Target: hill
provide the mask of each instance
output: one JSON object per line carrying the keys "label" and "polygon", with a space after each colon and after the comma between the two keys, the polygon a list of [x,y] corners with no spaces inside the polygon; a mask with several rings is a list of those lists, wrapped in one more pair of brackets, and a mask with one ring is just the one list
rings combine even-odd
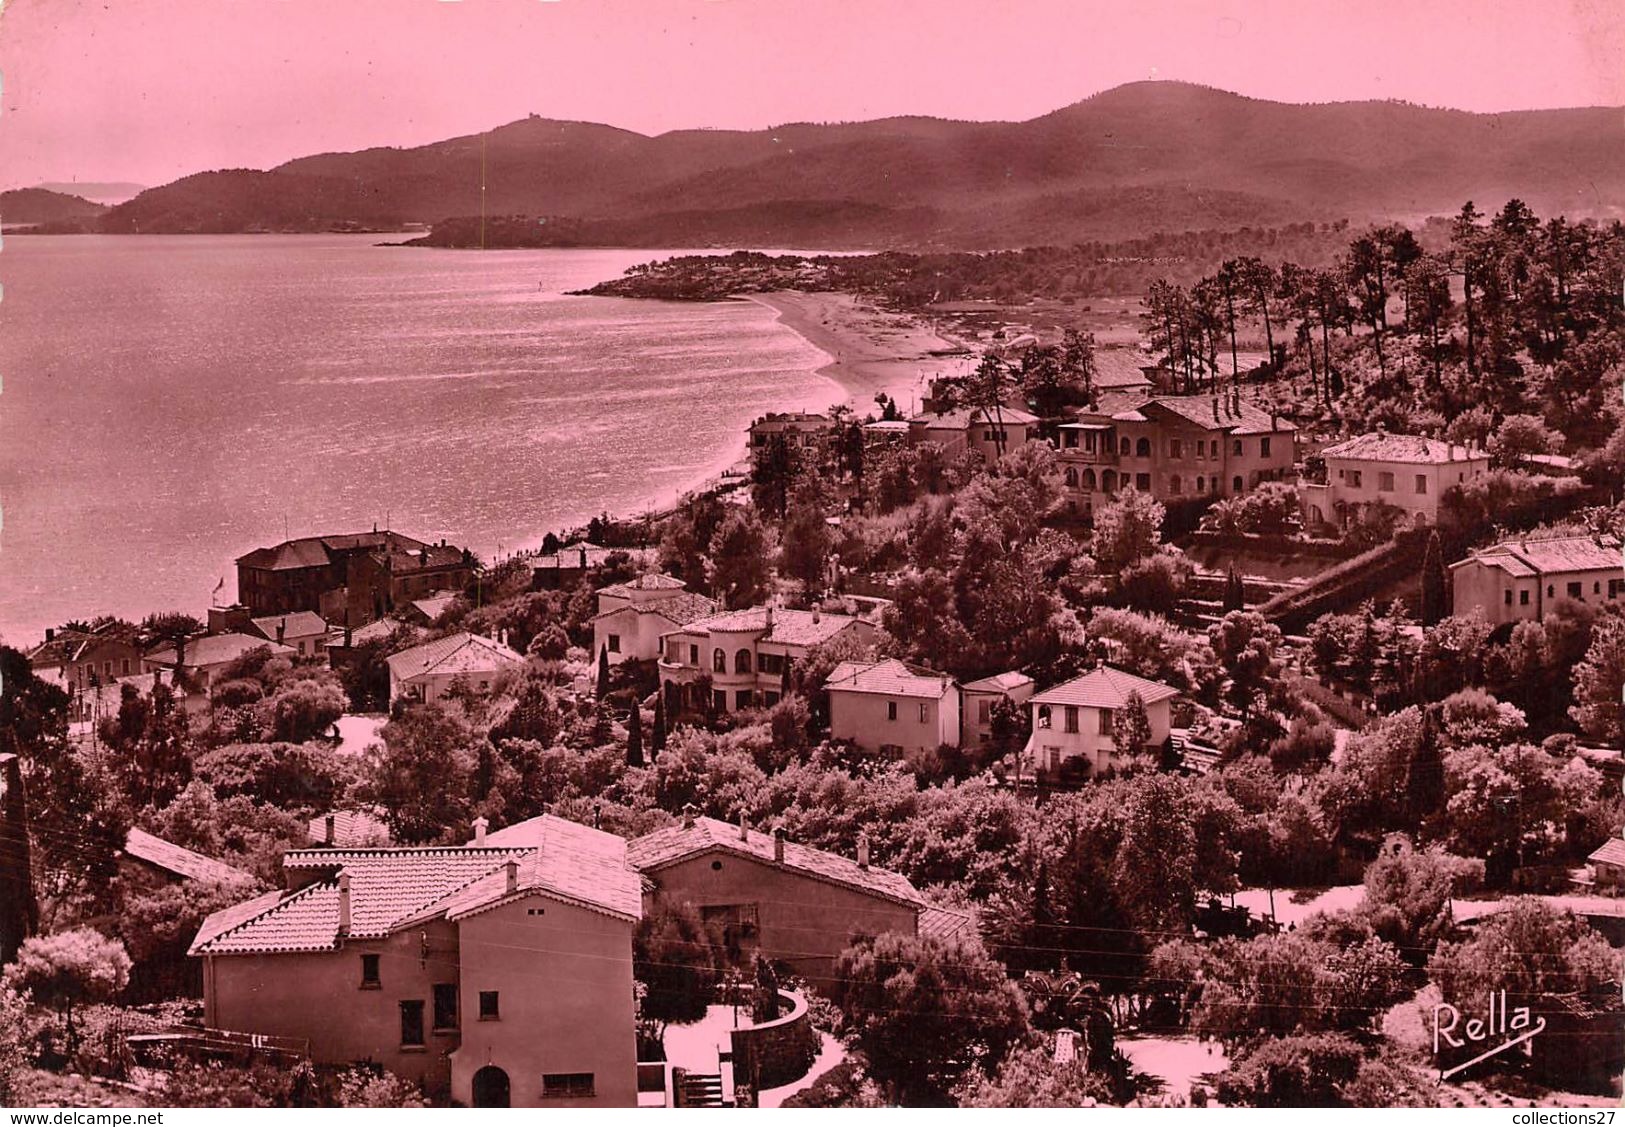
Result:
{"label": "hill", "polygon": [[7,226],[49,224],[93,219],[106,211],[104,207],[81,197],[39,188],[27,188],[0,192],[0,222]]}
{"label": "hill", "polygon": [[1468,197],[1496,204],[1514,194],[1543,211],[1606,216],[1625,206],[1625,146],[1619,145],[1618,110],[1576,109],[1484,115],[1383,102],[1290,106],[1180,83],[1148,82],[1125,85],[1031,121],[979,123],[908,117],[832,125],[794,124],[758,131],[687,130],[650,137],[608,126],[531,117],[479,134],[408,149],[384,148],[301,157],[268,172],[209,172],[145,192],[108,213],[107,230],[308,230],[334,224],[437,223],[462,216],[424,241],[444,245],[480,245],[478,215],[527,218],[501,223],[500,245],[565,245],[585,242],[651,246],[757,243],[833,247],[995,247],[1135,236],[1153,231],[1271,225],[1305,220],[1415,218],[1456,209]]}

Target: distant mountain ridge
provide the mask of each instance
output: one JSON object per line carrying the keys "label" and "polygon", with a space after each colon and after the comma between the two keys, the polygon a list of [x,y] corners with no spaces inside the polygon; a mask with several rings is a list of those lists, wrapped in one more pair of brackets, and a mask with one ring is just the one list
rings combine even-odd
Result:
{"label": "distant mountain ridge", "polygon": [[24,188],[0,192],[0,223],[7,226],[43,224],[87,220],[100,216],[107,210],[104,206],[78,196],[58,192],[42,188]]}
{"label": "distant mountain ridge", "polygon": [[1292,106],[1169,81],[1125,85],[1025,122],[963,122],[911,117],[831,125],[791,124],[759,131],[683,130],[650,137],[610,126],[532,117],[477,134],[415,147],[311,155],[265,171],[204,172],[145,192],[111,210],[100,223],[108,231],[315,230],[340,225],[380,227],[460,218],[428,239],[453,246],[480,242],[480,214],[537,221],[485,223],[485,239],[532,245],[591,243],[656,246],[747,243],[826,247],[995,247],[1121,237],[1154,231],[1272,224],[1307,219],[1415,217],[1455,210],[1468,197],[1493,206],[1516,195],[1544,214],[1613,215],[1625,207],[1625,118],[1618,109],[1593,108],[1478,114],[1379,101]]}

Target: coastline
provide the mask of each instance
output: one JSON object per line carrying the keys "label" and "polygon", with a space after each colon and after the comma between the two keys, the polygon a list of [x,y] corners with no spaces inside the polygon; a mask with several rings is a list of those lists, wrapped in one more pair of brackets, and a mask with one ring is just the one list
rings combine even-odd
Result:
{"label": "coastline", "polygon": [[[878,309],[852,294],[838,291],[777,291],[743,296],[778,313],[780,322],[830,357],[816,373],[837,383],[846,395],[846,402],[858,416],[878,412],[874,396],[883,393],[894,399],[906,415],[914,413],[933,376],[959,374],[975,362],[965,343],[942,334],[936,327],[916,317]],[[966,355],[935,355],[964,349]]]}

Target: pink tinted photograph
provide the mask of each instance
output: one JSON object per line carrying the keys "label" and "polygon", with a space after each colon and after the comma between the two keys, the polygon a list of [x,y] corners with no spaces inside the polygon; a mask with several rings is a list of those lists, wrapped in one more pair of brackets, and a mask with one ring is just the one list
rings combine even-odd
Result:
{"label": "pink tinted photograph", "polygon": [[593,1108],[1556,1108],[1612,1116],[1625,1066],[1625,8],[1586,0],[1146,0],[120,0],[0,0],[0,1106],[67,1110]]}

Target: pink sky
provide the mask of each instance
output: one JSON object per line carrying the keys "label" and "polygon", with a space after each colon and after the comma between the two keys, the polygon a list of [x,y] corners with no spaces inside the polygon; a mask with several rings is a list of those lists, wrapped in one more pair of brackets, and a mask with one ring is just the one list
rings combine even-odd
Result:
{"label": "pink sky", "polygon": [[529,114],[606,122],[647,133],[697,126],[756,128],[796,120],[853,120],[908,113],[972,119],[1027,119],[1130,80],[1172,77],[1286,102],[1389,98],[1481,111],[1625,103],[1625,6],[1614,0],[741,0],[4,0],[0,15],[0,187],[58,180],[126,180],[152,185],[210,167],[266,167],[306,153],[390,144],[413,145],[481,130]]}

